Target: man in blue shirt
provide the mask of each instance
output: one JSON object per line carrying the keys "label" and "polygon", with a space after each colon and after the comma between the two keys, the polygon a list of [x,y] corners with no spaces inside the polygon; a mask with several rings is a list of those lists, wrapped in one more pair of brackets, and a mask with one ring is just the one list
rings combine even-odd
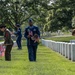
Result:
{"label": "man in blue shirt", "polygon": [[38,43],[40,36],[40,32],[37,26],[34,26],[33,23],[32,19],[29,19],[29,26],[26,28],[25,29],[24,37],[27,39],[27,45],[29,57],[29,61],[36,61],[36,55],[38,44]]}
{"label": "man in blue shirt", "polygon": [[21,41],[22,35],[21,31],[20,24],[17,24],[16,26],[17,30],[14,34],[17,36],[17,40],[16,41],[18,48],[18,50],[21,50],[22,48]]}

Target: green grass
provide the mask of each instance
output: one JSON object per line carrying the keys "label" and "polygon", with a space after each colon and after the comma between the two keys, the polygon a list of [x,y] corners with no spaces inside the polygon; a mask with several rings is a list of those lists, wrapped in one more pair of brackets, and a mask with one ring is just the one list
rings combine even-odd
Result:
{"label": "green grass", "polygon": [[57,37],[45,38],[48,40],[60,41],[65,42],[70,42],[70,40],[75,40],[75,36],[70,36],[66,37]]}
{"label": "green grass", "polygon": [[17,50],[17,49],[16,47],[12,49],[12,53],[11,51],[12,57],[12,61],[5,61],[3,56],[3,58],[1,58],[0,63],[0,75],[75,75],[75,62],[73,62],[67,59],[59,54],[44,46],[40,45],[39,45],[37,53],[37,62],[29,62],[28,58],[28,54],[26,45],[24,45],[25,42],[23,41],[23,50]]}

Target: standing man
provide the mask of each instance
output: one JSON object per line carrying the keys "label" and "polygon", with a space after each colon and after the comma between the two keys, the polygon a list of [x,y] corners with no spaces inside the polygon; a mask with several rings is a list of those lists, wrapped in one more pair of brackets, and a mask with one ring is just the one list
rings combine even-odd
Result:
{"label": "standing man", "polygon": [[11,52],[13,44],[13,42],[11,38],[11,34],[8,29],[7,30],[5,25],[0,25],[0,29],[3,33],[4,31],[4,37],[5,41],[3,45],[4,46],[6,46],[5,55],[5,60],[7,61],[11,61]]}
{"label": "standing man", "polygon": [[22,48],[21,42],[22,36],[20,25],[21,24],[17,24],[16,27],[17,31],[14,33],[17,37],[16,44],[17,42],[18,50],[19,50],[23,49]]}
{"label": "standing man", "polygon": [[29,25],[25,30],[24,36],[27,40],[27,45],[29,57],[29,61],[36,61],[36,54],[39,40],[40,36],[40,32],[37,26],[34,26],[33,23],[32,19],[29,19]]}

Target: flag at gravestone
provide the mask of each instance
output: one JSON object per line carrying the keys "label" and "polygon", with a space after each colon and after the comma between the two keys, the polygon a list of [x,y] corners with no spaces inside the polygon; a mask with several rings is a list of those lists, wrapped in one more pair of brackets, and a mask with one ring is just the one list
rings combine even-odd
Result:
{"label": "flag at gravestone", "polygon": [[4,46],[0,45],[0,56],[3,57],[5,53],[5,49]]}

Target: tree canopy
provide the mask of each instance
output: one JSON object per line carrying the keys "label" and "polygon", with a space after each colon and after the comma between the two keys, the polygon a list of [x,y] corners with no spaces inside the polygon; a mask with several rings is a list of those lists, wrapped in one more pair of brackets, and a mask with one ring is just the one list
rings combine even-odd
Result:
{"label": "tree canopy", "polygon": [[0,0],[0,25],[1,23],[6,24],[7,27],[9,28],[13,27],[14,28],[17,23],[18,25],[18,23],[22,25],[25,24],[30,17],[33,18],[33,19],[37,24],[40,28],[41,26],[40,30],[42,28],[41,32],[42,31],[57,31],[59,29],[63,29],[65,26],[67,29],[71,29],[73,25],[74,28],[74,24],[73,22],[75,21],[72,21],[75,15],[75,6],[74,8],[75,4],[75,0]]}

